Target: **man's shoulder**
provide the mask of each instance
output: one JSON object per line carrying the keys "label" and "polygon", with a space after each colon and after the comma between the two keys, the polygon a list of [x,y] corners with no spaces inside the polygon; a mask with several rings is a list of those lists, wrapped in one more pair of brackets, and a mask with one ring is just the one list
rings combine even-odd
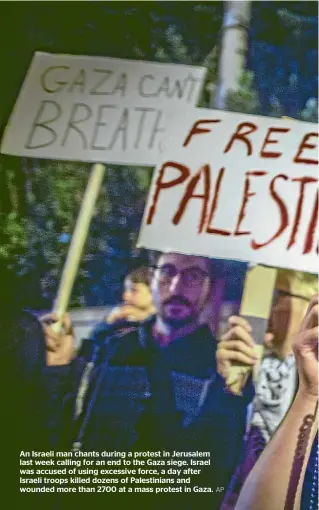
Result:
{"label": "man's shoulder", "polygon": [[201,356],[205,358],[207,357],[210,359],[215,360],[215,358],[217,347],[217,342],[216,338],[208,325],[204,324],[199,326],[199,327],[193,334],[188,337],[188,342],[189,346],[198,351],[200,345]]}
{"label": "man's shoulder", "polygon": [[94,328],[90,334],[90,339],[97,342],[115,338],[124,338],[131,335],[136,336],[141,329],[144,332],[148,331],[153,321],[152,319],[148,318],[147,320],[141,321],[131,321],[125,320],[119,321],[113,324],[108,324],[107,322],[103,321],[97,324]]}
{"label": "man's shoulder", "polygon": [[150,319],[142,322],[126,322],[111,329],[105,325],[100,325],[98,330],[96,327],[94,338],[91,337],[94,345],[98,347],[99,354],[98,356],[99,360],[104,360],[107,358],[119,360],[127,357],[139,351],[144,351],[148,344],[148,340],[151,334],[152,322]]}
{"label": "man's shoulder", "polygon": [[89,336],[91,340],[98,343],[103,342],[109,338],[111,338],[120,334],[125,334],[135,330],[136,328],[136,324],[133,324],[127,321],[122,321],[111,324],[103,321],[95,325],[95,326],[90,333]]}
{"label": "man's shoulder", "polygon": [[129,340],[135,340],[141,347],[145,348],[148,344],[148,342],[153,333],[152,332],[152,326],[154,322],[154,318],[148,318],[147,320],[134,322],[126,321],[113,330],[112,334],[110,336],[111,341],[117,342],[125,344]]}

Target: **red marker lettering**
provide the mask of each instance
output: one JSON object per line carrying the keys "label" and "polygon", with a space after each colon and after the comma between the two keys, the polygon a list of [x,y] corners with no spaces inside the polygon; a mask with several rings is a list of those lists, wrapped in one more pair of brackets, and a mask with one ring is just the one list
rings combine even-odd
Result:
{"label": "red marker lettering", "polygon": [[249,122],[245,122],[240,124],[239,124],[236,131],[232,136],[224,151],[224,153],[228,153],[231,148],[235,140],[240,140],[246,144],[247,148],[247,153],[250,157],[253,151],[252,144],[248,137],[248,135],[249,135],[257,130],[257,126],[254,124]]}
{"label": "red marker lettering", "polygon": [[[201,218],[199,226],[199,233],[201,233],[203,229],[204,223],[206,222],[208,202],[209,202],[210,184],[210,168],[208,164],[202,166],[198,172],[194,175],[190,181],[187,186],[183,197],[181,201],[178,209],[173,219],[173,224],[178,225],[190,200],[195,198],[200,199],[203,201]],[[200,194],[195,194],[194,191],[203,175],[204,182],[204,193]]]}
{"label": "red marker lettering", "polygon": [[218,119],[203,119],[196,121],[193,125],[185,140],[182,147],[186,147],[189,143],[192,137],[196,134],[200,134],[207,133],[211,132],[211,130],[206,128],[201,128],[200,125],[202,124],[204,125],[216,123],[220,123],[222,121]]}
{"label": "red marker lettering", "polygon": [[[168,189],[181,184],[189,177],[190,173],[189,168],[183,165],[176,162],[169,161],[164,163],[159,172],[158,177],[156,183],[156,187],[152,203],[146,221],[147,225],[151,224],[153,220],[161,190]],[[169,168],[174,168],[180,172],[180,175],[176,178],[166,182],[164,180],[165,170]]]}
{"label": "red marker lettering", "polygon": [[317,137],[318,139],[318,133],[314,132],[312,132],[305,135],[299,147],[297,154],[294,159],[293,161],[296,163],[313,164],[317,165],[318,163],[318,159],[301,158],[302,153],[304,149],[315,149],[317,154],[317,145],[310,143],[308,143],[309,138],[313,137]]}
{"label": "red marker lettering", "polygon": [[276,233],[272,237],[272,238],[267,241],[263,243],[258,243],[254,240],[251,240],[251,247],[255,250],[259,249],[268,245],[280,236],[287,227],[289,222],[289,219],[287,209],[283,201],[276,191],[275,188],[275,183],[277,179],[281,179],[288,180],[288,175],[280,174],[273,178],[270,184],[270,194],[277,204],[279,208],[281,221],[278,229]]}
{"label": "red marker lettering", "polygon": [[288,244],[287,249],[290,249],[294,245],[296,241],[296,237],[300,223],[304,198],[304,193],[306,184],[318,182],[316,178],[306,177],[298,178],[292,179],[293,182],[300,182],[300,189],[298,202],[296,212],[294,223],[290,239]]}
{"label": "red marker lettering", "polygon": [[223,230],[212,228],[210,225],[215,215],[216,209],[217,209],[220,190],[221,185],[223,178],[225,170],[225,168],[221,168],[218,175],[216,182],[214,196],[210,213],[208,219],[208,223],[206,229],[206,233],[219,235],[226,236],[230,236],[232,232],[230,232]]}
{"label": "red marker lettering", "polygon": [[[317,190],[315,204],[313,210],[306,237],[303,253],[304,254],[310,253],[312,249],[314,241],[314,235],[316,230],[318,219],[319,209],[318,204],[319,194]],[[318,245],[317,247],[317,254],[318,252]]]}
{"label": "red marker lettering", "polygon": [[273,127],[269,128],[263,145],[260,154],[261,157],[266,158],[279,158],[282,154],[282,152],[277,152],[265,151],[266,146],[272,144],[277,144],[279,140],[275,140],[270,138],[272,133],[276,132],[281,133],[279,132],[285,133],[290,131],[290,129],[288,128],[278,128]]}
{"label": "red marker lettering", "polygon": [[239,215],[237,224],[235,229],[234,236],[239,236],[248,235],[252,233],[249,231],[239,231],[242,222],[246,214],[246,206],[249,199],[250,198],[256,195],[256,193],[250,191],[250,181],[249,176],[263,176],[268,173],[264,171],[253,171],[251,172],[246,172],[246,176],[244,188],[244,193],[241,207]]}

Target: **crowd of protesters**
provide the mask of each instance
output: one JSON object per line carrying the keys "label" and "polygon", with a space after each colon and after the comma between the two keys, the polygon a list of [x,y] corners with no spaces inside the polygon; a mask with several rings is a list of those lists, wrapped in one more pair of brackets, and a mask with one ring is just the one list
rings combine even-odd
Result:
{"label": "crowd of protesters", "polygon": [[[27,312],[15,309],[9,299],[2,305],[5,312],[2,328],[5,388],[11,388],[10,395],[3,388],[7,409],[7,436],[14,437],[16,451],[35,449],[42,450],[125,451],[210,452],[210,464],[196,479],[196,485],[203,487],[223,487],[223,491],[213,491],[207,496],[211,510],[308,510],[316,497],[313,488],[317,458],[314,433],[305,455],[303,470],[295,484],[301,486],[290,507],[285,504],[299,428],[305,415],[315,411],[314,402],[318,399],[317,312],[317,281],[297,272],[279,271],[262,360],[255,347],[254,332],[246,320],[240,317],[230,317],[228,330],[219,338],[215,338],[210,327],[201,320],[203,311],[210,303],[215,277],[214,261],[207,258],[166,252],[158,256],[151,267],[138,269],[127,276],[124,283],[123,302],[95,327],[85,344],[77,351],[75,347],[70,316],[64,315],[61,333],[55,333],[51,325],[59,318],[47,314],[40,322]],[[234,395],[226,385],[227,371],[234,362],[253,367],[257,362],[260,367],[256,383],[250,375],[240,395]],[[195,508],[198,494],[186,495],[179,508]],[[266,490],[272,473],[277,480],[270,485],[271,499]],[[289,450],[289,461],[281,457],[283,449]],[[278,454],[278,464],[272,460],[274,449]]]}

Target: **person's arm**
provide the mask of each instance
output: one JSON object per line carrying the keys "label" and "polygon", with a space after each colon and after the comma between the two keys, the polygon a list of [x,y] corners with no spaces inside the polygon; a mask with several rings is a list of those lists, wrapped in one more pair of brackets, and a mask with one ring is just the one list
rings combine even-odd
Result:
{"label": "person's arm", "polygon": [[46,426],[50,439],[51,448],[66,448],[71,446],[72,423],[74,412],[77,392],[80,379],[86,364],[85,360],[77,357],[74,342],[72,324],[69,316],[66,313],[63,318],[63,330],[59,333],[55,333],[51,326],[58,318],[53,314],[49,314],[41,318],[46,345],[46,367],[42,370],[44,381],[45,390],[47,395],[46,404]]}
{"label": "person's arm", "polygon": [[[285,420],[261,456],[255,467],[249,476],[239,497],[235,510],[272,510],[276,508],[284,510],[287,491],[292,467],[295,461],[294,457],[297,449],[298,438],[306,422],[308,421],[307,416],[314,415],[317,401],[314,399],[302,393],[298,393],[296,398]],[[300,508],[300,500],[302,484],[311,448],[317,429],[317,420],[313,423],[308,423],[311,427],[309,441],[305,456],[298,486],[295,508]]]}
{"label": "person's arm", "polygon": [[148,311],[138,309],[137,307],[130,305],[125,305],[125,304],[116,308],[107,316],[106,321],[108,324],[112,324],[122,320],[123,321],[127,320],[128,321],[137,322],[146,320],[150,314]]}
{"label": "person's arm", "polygon": [[265,447],[265,441],[259,428],[251,425],[249,433],[245,441],[242,457],[240,462],[236,469],[236,470],[232,477],[220,510],[234,510],[241,490],[249,474],[253,468]]}
{"label": "person's arm", "polygon": [[[238,500],[235,510],[299,510],[303,483],[306,469],[311,449],[318,426],[317,410],[318,396],[318,299],[316,296],[311,302],[299,333],[295,338],[293,345],[299,377],[299,388],[295,400],[282,424],[260,457],[245,483]],[[292,503],[286,506],[287,492]]]}

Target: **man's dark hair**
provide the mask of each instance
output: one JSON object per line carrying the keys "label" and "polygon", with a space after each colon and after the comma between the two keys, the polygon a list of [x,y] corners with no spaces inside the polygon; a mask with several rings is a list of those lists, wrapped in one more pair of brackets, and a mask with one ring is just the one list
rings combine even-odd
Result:
{"label": "man's dark hair", "polygon": [[[208,262],[208,266],[209,274],[211,282],[214,282],[217,278],[222,277],[223,277],[224,268],[224,264],[223,260],[219,259],[211,259],[208,257],[204,257],[202,258],[207,258]],[[150,263],[151,267],[153,267],[157,265],[159,260],[161,256],[165,254],[165,252],[153,251],[149,254],[150,259]]]}
{"label": "man's dark hair", "polygon": [[149,268],[145,266],[138,268],[129,273],[126,277],[126,279],[128,279],[134,283],[142,283],[148,286],[150,285],[150,283]]}

